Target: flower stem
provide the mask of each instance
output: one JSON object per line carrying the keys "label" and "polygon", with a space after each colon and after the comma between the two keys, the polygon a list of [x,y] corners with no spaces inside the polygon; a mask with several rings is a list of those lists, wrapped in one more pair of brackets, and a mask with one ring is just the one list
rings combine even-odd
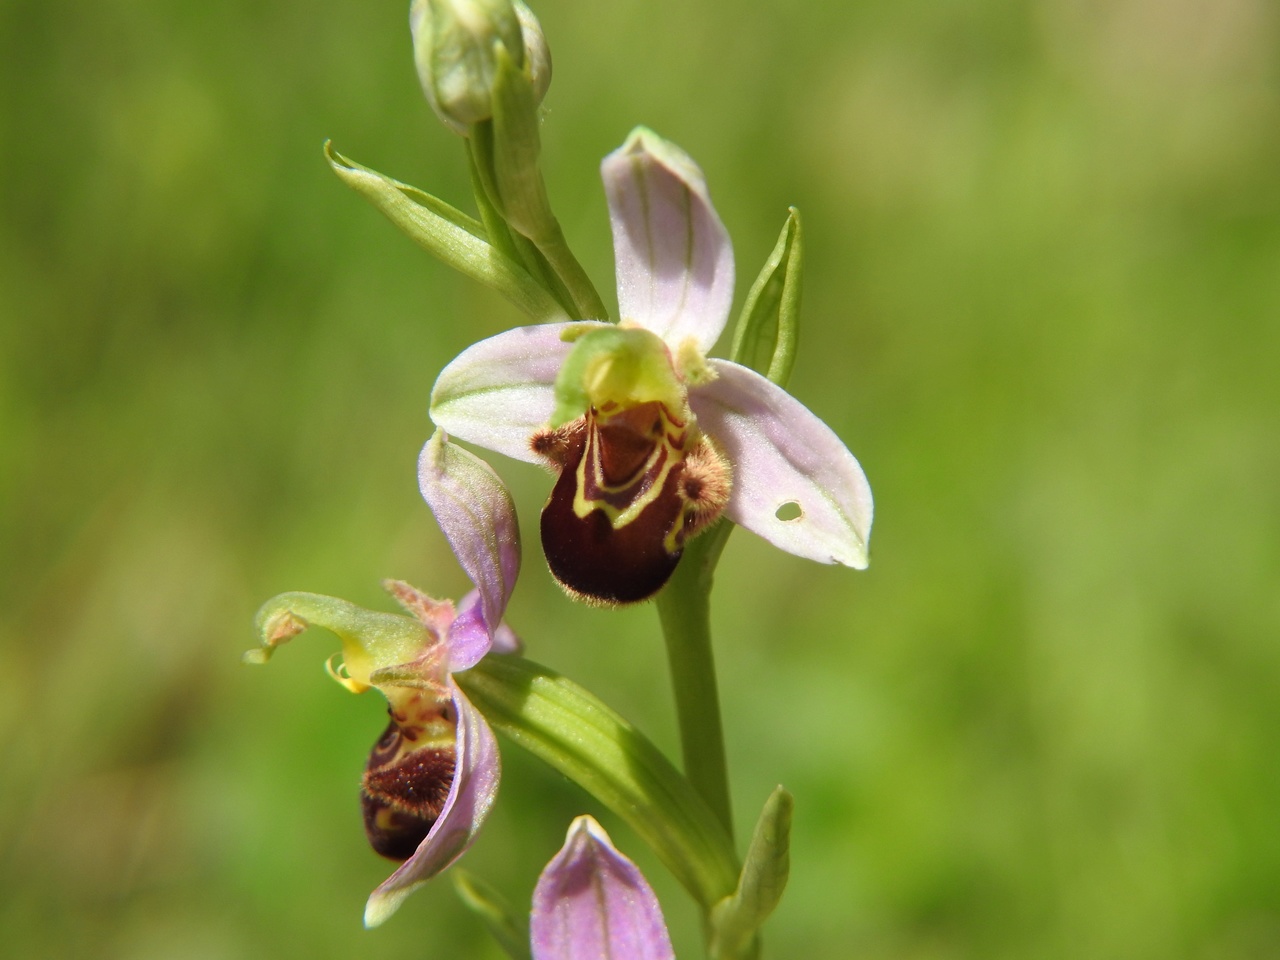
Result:
{"label": "flower stem", "polygon": [[710,629],[710,595],[715,567],[733,524],[724,520],[686,546],[680,565],[657,598],[657,606],[666,644],[680,730],[684,773],[722,823],[729,836],[733,836],[729,785]]}
{"label": "flower stem", "polygon": [[578,314],[584,319],[609,320],[609,314],[589,277],[568,246],[558,222],[553,217],[543,233],[534,240],[539,251],[547,260],[559,281],[563,284],[572,300]]}

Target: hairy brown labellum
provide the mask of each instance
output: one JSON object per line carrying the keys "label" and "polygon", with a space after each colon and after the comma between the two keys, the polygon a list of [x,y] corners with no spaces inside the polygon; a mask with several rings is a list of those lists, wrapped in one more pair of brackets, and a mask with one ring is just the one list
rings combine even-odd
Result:
{"label": "hairy brown labellum", "polygon": [[534,437],[533,447],[561,470],[541,517],[542,544],[551,572],[568,592],[585,600],[614,605],[645,600],[662,587],[678,564],[685,540],[702,529],[720,513],[728,499],[729,473],[726,463],[703,436],[656,401],[620,410],[591,410],[580,422]]}
{"label": "hairy brown labellum", "polygon": [[455,774],[456,752],[452,745],[433,742],[428,746],[416,746],[413,728],[404,731],[394,718],[371,752],[361,784],[361,800],[367,837],[374,850],[382,856],[402,862],[411,856],[439,817],[447,797]]}

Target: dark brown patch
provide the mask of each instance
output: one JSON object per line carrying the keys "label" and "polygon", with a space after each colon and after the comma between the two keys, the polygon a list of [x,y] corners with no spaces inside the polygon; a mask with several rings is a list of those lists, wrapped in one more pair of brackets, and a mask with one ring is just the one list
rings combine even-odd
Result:
{"label": "dark brown patch", "polygon": [[649,598],[666,583],[679,561],[681,552],[669,553],[664,546],[668,534],[680,520],[685,505],[677,491],[683,467],[676,465],[668,474],[661,493],[631,522],[615,530],[606,512],[597,509],[580,518],[573,509],[577,490],[577,467],[586,452],[587,436],[585,430],[576,439],[541,516],[541,537],[547,561],[553,575],[570,592],[583,599],[608,604],[626,604]]}
{"label": "dark brown patch", "polygon": [[361,801],[367,837],[374,850],[382,856],[401,861],[410,857],[438,819],[455,776],[456,754],[452,747],[420,749],[401,754],[406,741],[394,720],[373,748],[361,783]]}
{"label": "dark brown patch", "polygon": [[660,404],[652,401],[614,415],[598,427],[602,479],[608,486],[621,486],[633,480],[653,452],[658,441],[662,439],[663,427]]}

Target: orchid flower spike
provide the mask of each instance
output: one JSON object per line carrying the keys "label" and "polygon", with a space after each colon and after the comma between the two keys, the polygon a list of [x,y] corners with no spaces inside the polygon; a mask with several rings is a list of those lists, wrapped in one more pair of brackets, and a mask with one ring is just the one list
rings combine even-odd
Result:
{"label": "orchid flower spike", "polygon": [[494,802],[500,776],[500,760],[493,732],[452,676],[475,665],[489,652],[516,652],[520,642],[501,619],[518,572],[520,552],[513,506],[500,480],[480,461],[439,438],[428,447],[433,456],[425,468],[433,479],[434,509],[448,540],[477,587],[457,603],[434,599],[402,581],[385,581],[384,586],[411,616],[369,611],[340,599],[307,593],[284,593],[265,603],[257,615],[261,645],[245,654],[246,662],[265,663],[277,647],[312,625],[332,630],[342,641],[342,652],[325,664],[331,676],[353,694],[375,688],[387,698],[390,722],[371,750],[361,782],[360,796],[367,837],[375,852],[403,864],[370,895],[363,920],[368,928],[382,924],[414,889],[449,866],[468,848]]}
{"label": "orchid flower spike", "polygon": [[644,877],[631,861],[615,849],[607,833],[591,816],[576,817],[569,829],[564,846],[543,871],[535,887],[531,920],[532,960],[674,960],[674,954],[658,901]]}
{"label": "orchid flower spike", "polygon": [[706,356],[726,326],[734,290],[734,261],[728,234],[712,205],[703,174],[683,150],[640,127],[602,165],[614,242],[621,323],[571,322],[517,328],[472,345],[445,367],[432,390],[432,421],[457,437],[522,461],[546,463],[560,473],[541,518],[542,545],[552,572],[569,593],[589,601],[615,604],[643,600],[661,588],[675,568],[686,541],[722,514],[786,551],[821,562],[865,568],[872,515],[871,489],[856,459],[828,426],[780,387],[745,366]]}

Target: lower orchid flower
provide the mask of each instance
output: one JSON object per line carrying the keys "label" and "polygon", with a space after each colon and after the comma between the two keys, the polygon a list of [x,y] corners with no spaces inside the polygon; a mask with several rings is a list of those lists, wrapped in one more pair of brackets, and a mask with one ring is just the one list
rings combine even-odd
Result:
{"label": "lower orchid flower", "polygon": [[569,829],[564,846],[543,871],[534,890],[530,927],[533,960],[674,960],[674,955],[661,910],[653,891],[637,867],[614,847],[607,833],[591,816],[576,817]]}
{"label": "lower orchid flower", "polygon": [[541,517],[541,538],[551,572],[568,592],[589,601],[621,604],[645,599],[661,588],[676,567],[686,541],[723,514],[784,550],[816,561],[865,568],[872,515],[871,491],[858,462],[830,428],[782,388],[744,365],[706,356],[726,325],[733,295],[734,263],[730,239],[710,200],[703,174],[687,153],[641,127],[601,164],[614,241],[621,323],[571,322],[516,328],[468,347],[442,371],[432,391],[431,418],[441,428],[461,439],[517,459],[550,465],[560,474]]}
{"label": "lower orchid flower", "polygon": [[414,889],[446,868],[467,850],[494,802],[500,777],[500,758],[492,730],[452,677],[476,664],[490,651],[514,652],[520,644],[501,618],[518,573],[520,552],[513,507],[502,484],[483,462],[438,438],[424,452],[420,469],[431,479],[432,507],[459,560],[477,587],[458,603],[436,600],[400,580],[383,584],[411,616],[369,611],[340,599],[308,593],[284,593],[267,602],[257,614],[261,645],[245,654],[246,662],[264,663],[280,645],[314,624],[338,635],[343,651],[325,664],[331,676],[354,694],[375,688],[387,698],[390,721],[370,753],[361,782],[360,796],[366,834],[375,852],[403,864],[371,894],[365,909],[366,927],[383,923]]}

